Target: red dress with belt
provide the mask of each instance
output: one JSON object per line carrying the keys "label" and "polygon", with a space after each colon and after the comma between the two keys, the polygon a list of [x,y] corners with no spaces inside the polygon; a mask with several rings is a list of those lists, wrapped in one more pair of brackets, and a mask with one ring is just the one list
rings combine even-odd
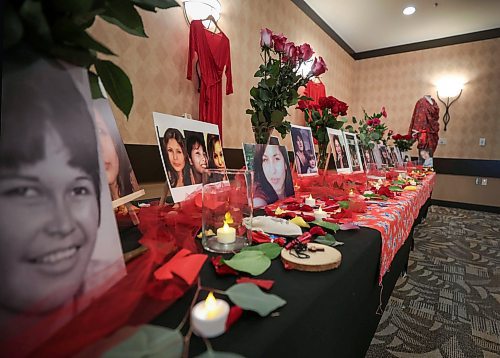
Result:
{"label": "red dress with belt", "polygon": [[326,90],[324,84],[321,82],[317,83],[312,81],[309,81],[306,86],[304,93],[305,96],[312,98],[312,103],[317,104],[318,104],[319,98],[324,97],[326,97]]}
{"label": "red dress with belt", "polygon": [[198,54],[199,66],[201,73],[201,82],[199,106],[199,119],[206,122],[217,124],[219,128],[219,132],[222,138],[222,77],[225,67],[226,79],[226,95],[233,94],[230,53],[230,41],[224,33],[213,33],[205,28],[201,20],[193,20],[190,25],[189,52],[187,72],[187,79],[192,80],[192,64],[195,52]]}
{"label": "red dress with belt", "polygon": [[418,100],[415,106],[411,122],[408,133],[412,134],[413,129],[414,130],[419,132],[417,149],[431,149],[433,154],[437,148],[439,137],[438,133],[439,131],[439,107],[434,99],[431,98],[432,104],[424,97]]}

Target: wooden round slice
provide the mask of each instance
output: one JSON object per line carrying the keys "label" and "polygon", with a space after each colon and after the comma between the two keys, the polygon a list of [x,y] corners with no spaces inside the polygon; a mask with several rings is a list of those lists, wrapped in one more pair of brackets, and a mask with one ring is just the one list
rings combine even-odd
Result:
{"label": "wooden round slice", "polygon": [[[308,243],[308,249],[305,253],[311,257],[307,258],[300,258],[293,256],[289,250],[283,249],[281,250],[281,260],[291,268],[301,271],[317,272],[329,270],[337,268],[340,265],[342,257],[341,253],[335,248],[325,245],[314,243]],[[315,251],[313,247],[324,249],[324,251]]]}

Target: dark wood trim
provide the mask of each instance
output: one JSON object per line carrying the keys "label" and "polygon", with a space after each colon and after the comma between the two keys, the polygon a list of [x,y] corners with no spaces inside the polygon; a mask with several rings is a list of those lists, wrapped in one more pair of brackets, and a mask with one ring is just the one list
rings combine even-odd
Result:
{"label": "dark wood trim", "polygon": [[355,60],[359,60],[396,54],[446,46],[484,40],[491,39],[500,37],[500,28],[491,29],[487,30],[464,34],[437,39],[413,43],[361,52],[355,52],[329,25],[303,0],[290,0],[300,9],[347,53]]}
{"label": "dark wood trim", "polygon": [[413,43],[403,45],[384,48],[374,50],[355,53],[351,56],[356,60],[360,60],[369,58],[378,57],[396,54],[434,48],[447,46],[471,42],[496,38],[500,37],[500,28],[493,29],[459,35],[437,39]]}
{"label": "dark wood trim", "polygon": [[355,51],[325,22],[304,0],[292,0],[293,3],[298,7],[317,25],[330,37],[348,54],[353,58],[354,58]]}
{"label": "dark wood trim", "polygon": [[433,158],[434,166],[434,170],[439,174],[444,174],[468,176],[495,178],[500,178],[500,160],[490,160],[468,159],[442,158]]}
{"label": "dark wood trim", "polygon": [[457,208],[462,209],[479,211],[495,213],[500,213],[500,207],[482,205],[466,203],[447,201],[441,200],[431,199],[431,205],[441,206],[446,207]]}

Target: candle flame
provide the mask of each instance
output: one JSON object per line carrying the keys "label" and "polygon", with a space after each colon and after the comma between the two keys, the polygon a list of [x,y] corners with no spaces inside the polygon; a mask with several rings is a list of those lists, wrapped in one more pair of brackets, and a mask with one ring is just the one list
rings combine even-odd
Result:
{"label": "candle flame", "polygon": [[230,212],[226,212],[224,220],[225,223],[230,224],[234,223],[233,219]]}
{"label": "candle flame", "polygon": [[228,223],[224,220],[224,224],[222,228],[223,231],[228,231],[229,229]]}
{"label": "candle flame", "polygon": [[215,316],[217,312],[217,301],[212,292],[210,292],[207,297],[205,301],[205,307],[207,318],[211,318]]}

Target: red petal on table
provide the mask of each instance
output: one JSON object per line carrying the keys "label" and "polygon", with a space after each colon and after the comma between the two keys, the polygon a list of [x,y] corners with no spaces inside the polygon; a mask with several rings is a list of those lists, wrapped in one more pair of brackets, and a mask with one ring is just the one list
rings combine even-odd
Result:
{"label": "red petal on table", "polygon": [[282,202],[285,204],[298,203],[298,202],[294,197],[290,197],[286,199]]}
{"label": "red petal on table", "polygon": [[284,247],[286,243],[286,241],[283,237],[279,237],[273,241],[275,242],[273,243],[277,243],[279,246]]}
{"label": "red petal on table", "polygon": [[291,219],[297,216],[298,215],[293,212],[287,212],[277,215],[278,218],[289,219]]}
{"label": "red petal on table", "polygon": [[313,215],[303,214],[300,216],[305,220],[303,221],[310,222],[315,220],[315,217]]}
{"label": "red petal on table", "polygon": [[360,201],[356,200],[355,201],[351,201],[349,205],[349,209],[357,213],[365,213],[367,210],[367,206],[365,202],[364,201]]}
{"label": "red petal on table", "polygon": [[357,225],[351,222],[349,223],[345,223],[340,225],[340,230],[346,231],[347,230],[354,230],[359,229],[361,228]]}
{"label": "red petal on table", "polygon": [[256,231],[252,231],[252,242],[254,243],[258,243],[258,244],[271,242],[271,238],[269,236],[262,232]]}
{"label": "red petal on table", "polygon": [[327,234],[326,233],[321,227],[317,226],[314,227],[309,230],[309,232],[312,236],[313,235],[323,236]]}
{"label": "red petal on table", "polygon": [[291,204],[286,206],[286,210],[295,211],[296,211],[300,210],[301,206],[298,204]]}
{"label": "red petal on table", "polygon": [[322,208],[323,211],[327,212],[331,212],[336,211],[339,207],[339,205],[337,204],[333,204],[335,205],[330,205]]}
{"label": "red petal on table", "polygon": [[313,208],[311,206],[304,204],[303,204],[300,209],[302,211],[309,212],[313,212]]}
{"label": "red petal on table", "polygon": [[334,198],[338,201],[347,201],[349,200],[349,196],[347,195],[339,195],[341,196],[337,196]]}
{"label": "red petal on table", "polygon": [[323,221],[331,223],[338,223],[339,221],[339,219],[331,218],[323,218]]}
{"label": "red petal on table", "polygon": [[188,249],[182,249],[177,254],[161,267],[154,272],[155,278],[159,280],[168,280],[173,278],[172,274],[177,275],[190,285],[192,285],[197,277],[201,268],[206,260],[207,255],[201,254],[192,254]]}
{"label": "red petal on table", "polygon": [[210,258],[211,261],[217,274],[222,276],[227,275],[238,275],[238,272],[229,266],[222,262],[222,256],[218,255],[220,256]]}
{"label": "red petal on table", "polygon": [[230,311],[227,318],[225,326],[225,331],[227,332],[233,324],[237,322],[241,316],[244,310],[240,307],[235,305],[230,308]]}
{"label": "red petal on table", "polygon": [[273,286],[275,281],[273,280],[269,280],[255,279],[247,277],[241,277],[236,280],[237,283],[253,283],[261,288],[269,291],[272,287]]}
{"label": "red petal on table", "polygon": [[266,215],[269,216],[275,216],[275,211],[268,207],[265,207],[264,210]]}
{"label": "red petal on table", "polygon": [[352,218],[353,214],[351,210],[347,209],[342,209],[341,212],[334,214],[333,217],[335,219]]}

